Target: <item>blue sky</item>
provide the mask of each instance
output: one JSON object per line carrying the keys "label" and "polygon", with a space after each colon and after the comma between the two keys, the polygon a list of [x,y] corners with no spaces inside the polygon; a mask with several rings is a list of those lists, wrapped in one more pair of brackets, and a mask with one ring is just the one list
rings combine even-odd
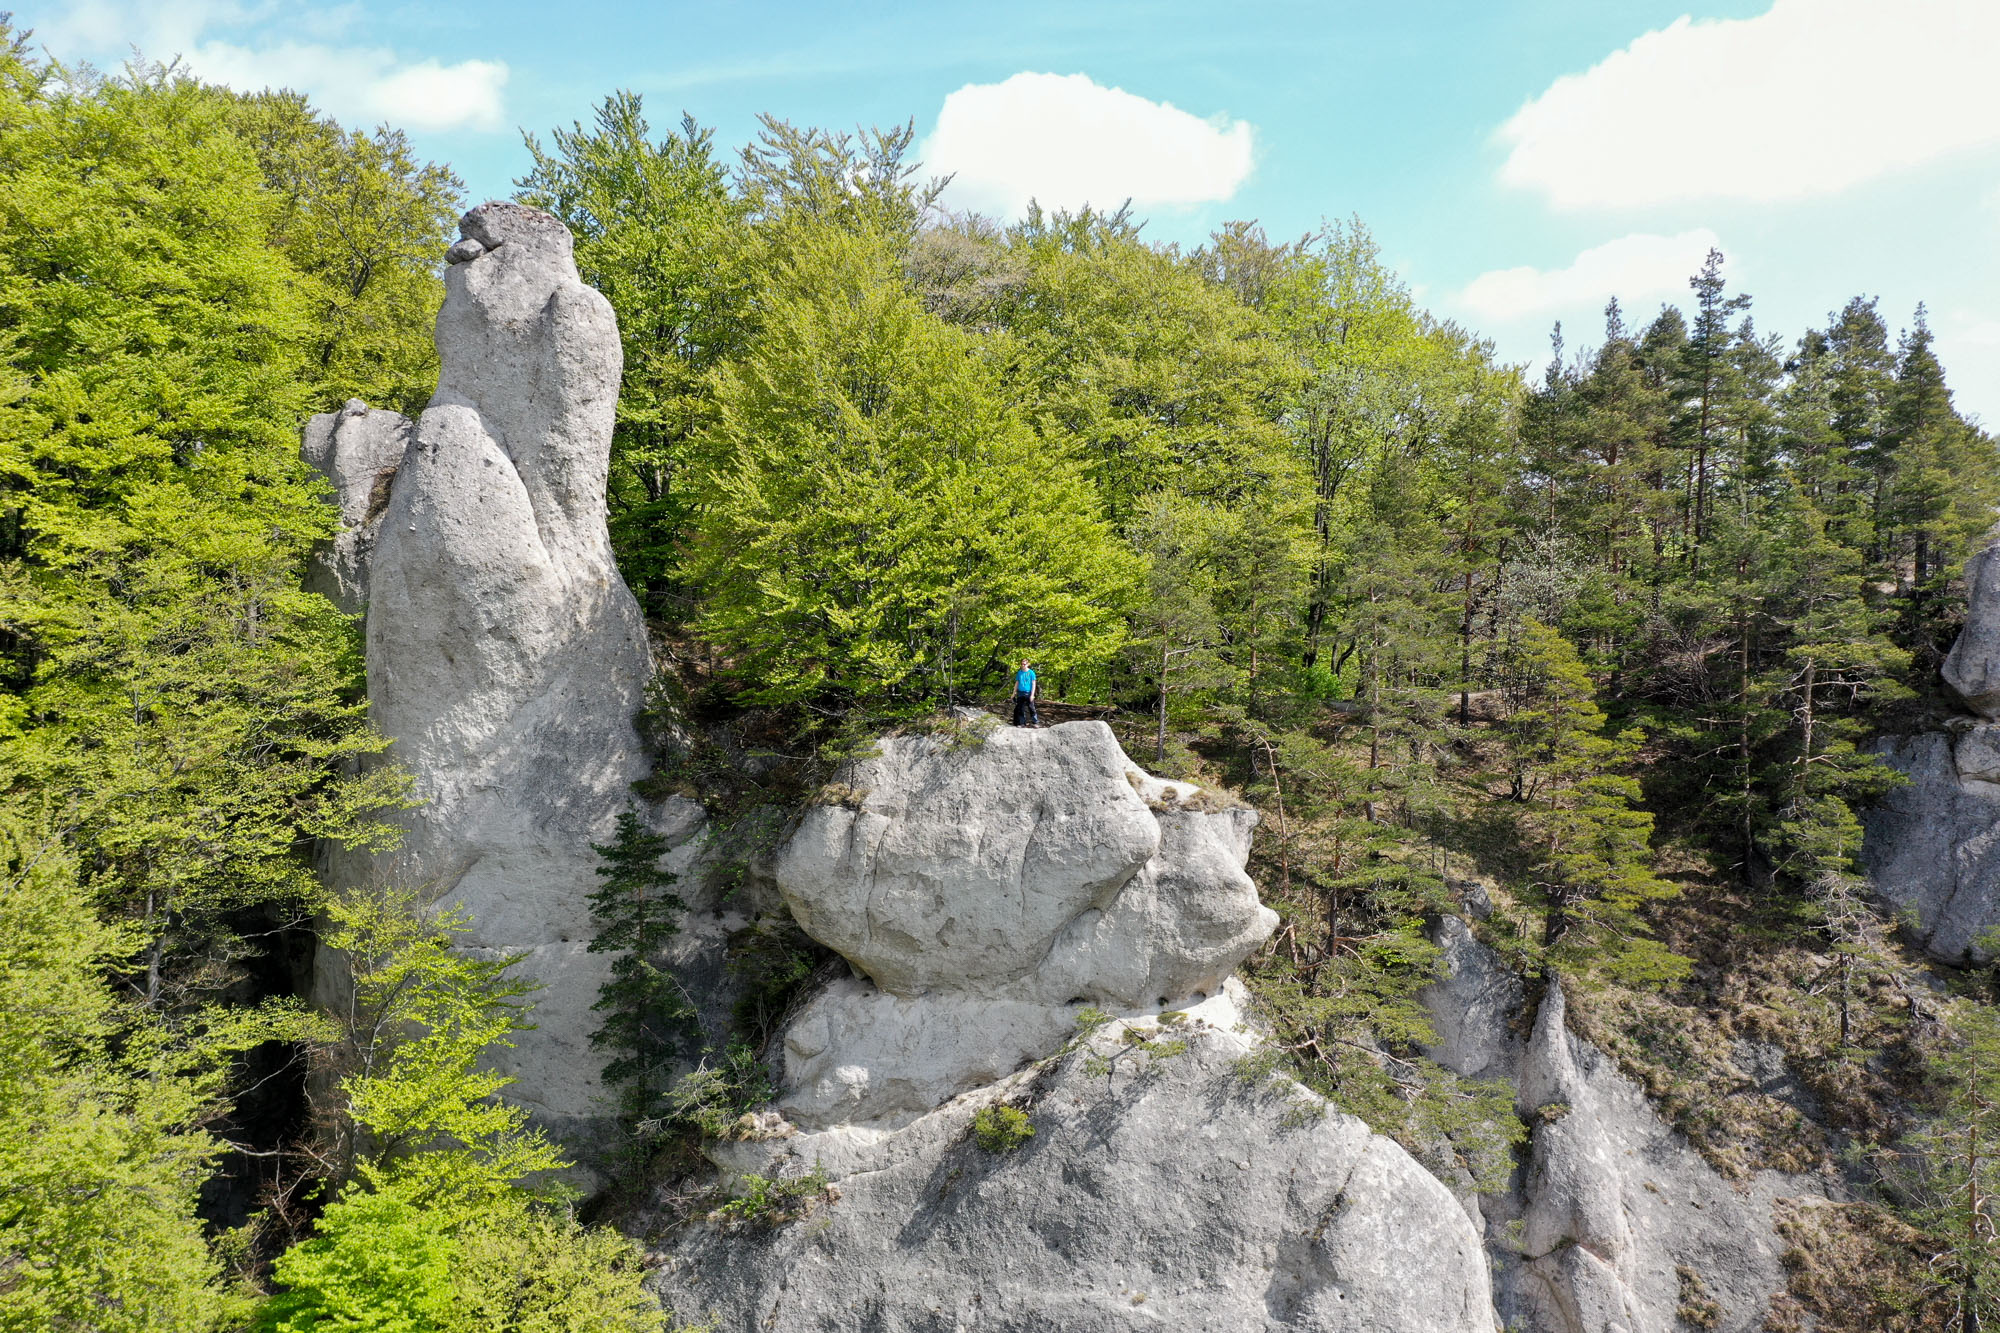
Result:
{"label": "blue sky", "polygon": [[1595,342],[1605,299],[1616,294],[1634,319],[1676,299],[1710,243],[1724,249],[1734,283],[1753,294],[1759,327],[1793,337],[1856,293],[1877,296],[1895,328],[1924,300],[1962,408],[2000,423],[2000,94],[2000,0],[1404,0],[1400,3],[796,3],[350,4],[309,6],[289,0],[16,0],[18,22],[59,59],[114,64],[135,47],[234,86],[293,85],[351,124],[386,119],[407,127],[424,154],[452,163],[476,197],[505,195],[527,164],[519,133],[584,119],[611,89],[637,90],[662,128],[689,111],[731,146],[751,138],[758,111],[834,128],[913,121],[931,162],[957,170],[951,202],[1005,213],[1031,194],[1055,203],[1137,201],[1153,238],[1194,243],[1225,218],[1256,217],[1278,238],[1358,214],[1427,306],[1491,336],[1507,359],[1538,363],[1559,317],[1573,346]]}

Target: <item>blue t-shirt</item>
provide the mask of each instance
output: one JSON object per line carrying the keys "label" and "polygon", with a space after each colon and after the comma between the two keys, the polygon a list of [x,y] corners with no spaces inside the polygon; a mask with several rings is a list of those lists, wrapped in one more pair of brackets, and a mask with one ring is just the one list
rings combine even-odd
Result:
{"label": "blue t-shirt", "polygon": [[1024,667],[1016,673],[1016,685],[1017,693],[1024,694],[1032,693],[1037,677],[1033,669]]}

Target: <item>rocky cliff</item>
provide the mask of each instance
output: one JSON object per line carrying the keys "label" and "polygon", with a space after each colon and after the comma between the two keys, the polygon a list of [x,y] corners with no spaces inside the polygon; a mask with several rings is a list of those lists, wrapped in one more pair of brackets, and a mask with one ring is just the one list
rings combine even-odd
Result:
{"label": "rocky cliff", "polygon": [[[1189,784],[1154,780],[1126,758],[1108,727],[1094,721],[1035,731],[969,726],[949,735],[893,737],[841,774],[829,803],[809,809],[774,858],[775,883],[799,925],[847,958],[854,972],[816,995],[785,1030],[780,1100],[748,1138],[709,1146],[726,1177],[818,1181],[804,1216],[777,1227],[716,1217],[681,1234],[656,1282],[674,1309],[727,1327],[790,1330],[1103,1330],[1133,1328],[1489,1333],[1495,1322],[1481,1238],[1450,1193],[1401,1148],[1286,1079],[1261,1072],[1232,971],[1276,925],[1243,870],[1255,814]],[[1013,1151],[980,1146],[970,1124],[981,1108],[998,1103],[1024,1111],[1035,1132]]]}
{"label": "rocky cliff", "polygon": [[1935,959],[1952,964],[1984,963],[1997,955],[1993,933],[2000,928],[2000,572],[2000,570],[2000,532],[1966,564],[1967,620],[1943,667],[1944,680],[1958,696],[1964,711],[1937,729],[1879,740],[1876,751],[1908,780],[1867,815],[1865,860],[1876,891],[1904,915],[1909,931]]}
{"label": "rocky cliff", "polygon": [[[1699,1158],[1603,1053],[1569,1030],[1559,983],[1539,999],[1455,918],[1436,925],[1449,974],[1428,992],[1440,1064],[1464,1076],[1508,1080],[1533,1138],[1504,1192],[1457,1196],[1397,1145],[1272,1070],[1234,971],[1275,926],[1244,870],[1256,815],[1224,796],[1143,772],[1100,722],[1019,731],[964,717],[933,733],[886,737],[797,816],[733,898],[706,887],[671,959],[692,991],[725,1008],[724,940],[762,912],[783,913],[848,964],[790,1013],[774,1045],[778,1098],[737,1136],[707,1145],[717,1181],[744,1192],[793,1181],[784,1209],[719,1211],[674,1233],[653,1283],[675,1310],[725,1327],[785,1330],[1305,1329],[1339,1333],[1665,1333],[1679,1326],[1757,1330],[1781,1277],[1770,1204],[1816,1185],[1771,1174],[1729,1183]],[[630,789],[650,764],[633,723],[651,670],[640,617],[610,558],[603,495],[620,350],[608,307],[577,279],[563,228],[531,209],[492,203],[467,214],[447,272],[438,394],[416,422],[357,403],[312,421],[304,452],[335,484],[345,525],[315,574],[327,594],[365,616],[371,708],[424,803],[404,814],[405,843],[391,855],[330,855],[325,874],[341,889],[409,882],[468,912],[474,949],[525,954],[539,1025],[506,1058],[514,1096],[558,1132],[589,1134],[605,1114],[588,1035],[602,964],[586,951],[597,856],[620,811],[634,807],[675,843],[670,869],[726,860],[693,801],[639,802]],[[995,1105],[1021,1112],[1033,1134],[982,1142],[972,1122]],[[1951,783],[1989,783],[1971,744],[1977,722],[1950,742]],[[1973,845],[1981,815],[1952,808],[1954,849]],[[322,994],[343,984],[339,958],[322,959]],[[1976,697],[1970,647],[1958,670]]]}
{"label": "rocky cliff", "polygon": [[[604,960],[586,952],[597,859],[590,843],[607,841],[650,764],[634,725],[651,671],[642,618],[613,561],[605,521],[605,480],[622,354],[610,306],[577,278],[568,232],[550,216],[517,205],[491,202],[466,214],[445,275],[446,299],[436,322],[441,371],[437,393],[416,422],[357,403],[309,423],[303,453],[335,484],[346,528],[320,559],[318,586],[364,616],[369,699],[375,725],[394,740],[387,757],[411,773],[420,805],[402,815],[403,845],[390,855],[331,854],[323,870],[333,887],[361,889],[393,881],[420,886],[431,899],[465,908],[475,949],[527,954],[520,973],[540,984],[535,1027],[501,1058],[517,1098],[554,1130],[580,1133],[605,1114],[587,1036]],[[653,823],[686,844],[702,822],[699,806],[675,802],[644,810]],[[342,985],[339,959],[323,958],[319,986],[324,995]]]}
{"label": "rocky cliff", "polygon": [[1433,933],[1445,956],[1447,976],[1424,994],[1439,1038],[1431,1057],[1461,1076],[1506,1080],[1515,1090],[1515,1109],[1532,1130],[1525,1158],[1506,1191],[1466,1200],[1481,1222],[1494,1265],[1496,1313],[1505,1328],[1533,1333],[1668,1333],[1687,1326],[1747,1333],[1763,1329],[1772,1299],[1784,1287],[1783,1246],[1775,1231],[1772,1204],[1782,1197],[1820,1197],[1822,1182],[1764,1171],[1745,1181],[1727,1181],[1660,1117],[1643,1092],[1603,1052],[1568,1029],[1563,985],[1551,981],[1539,1006],[1531,1010],[1527,986],[1457,918],[1444,918]]}

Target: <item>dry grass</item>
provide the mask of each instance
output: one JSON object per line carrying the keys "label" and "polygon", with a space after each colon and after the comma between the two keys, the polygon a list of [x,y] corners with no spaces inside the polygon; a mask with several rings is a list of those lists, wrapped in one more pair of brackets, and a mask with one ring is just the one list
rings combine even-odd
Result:
{"label": "dry grass", "polygon": [[1933,1248],[1924,1235],[1879,1206],[1866,1203],[1832,1203],[1806,1199],[1784,1199],[1774,1205],[1778,1233],[1788,1246],[1782,1258],[1787,1275],[1786,1290],[1773,1299],[1763,1333],[1921,1333],[1941,1327],[1940,1288],[1925,1278],[1925,1262]]}

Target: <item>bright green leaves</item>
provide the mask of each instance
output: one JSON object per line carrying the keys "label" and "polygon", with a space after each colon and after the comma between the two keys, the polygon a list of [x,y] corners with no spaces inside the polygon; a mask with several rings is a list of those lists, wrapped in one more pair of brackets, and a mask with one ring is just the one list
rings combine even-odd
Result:
{"label": "bright green leaves", "polygon": [[120,963],[134,944],[130,934],[99,925],[60,841],[7,818],[0,822],[0,1262],[8,1275],[0,1287],[0,1327],[74,1333],[200,1333],[223,1326],[242,1305],[226,1288],[195,1213],[198,1192],[221,1145],[198,1126],[212,1108],[213,1068],[189,1076],[156,1031],[136,1030],[102,978],[102,968]]}
{"label": "bright green leaves", "polygon": [[1032,652],[1054,673],[1103,662],[1123,637],[1118,613],[1136,567],[1096,514],[1090,490],[1061,456],[1043,447],[1003,406],[998,387],[969,339],[927,314],[900,285],[880,240],[828,230],[819,234],[771,279],[764,337],[719,379],[716,422],[706,443],[697,573],[707,596],[702,628],[734,657],[757,698],[776,703],[829,695],[895,713],[997,678],[1006,657]]}
{"label": "bright green leaves", "polygon": [[527,1190],[531,1178],[569,1165],[543,1133],[526,1128],[527,1112],[496,1097],[512,1080],[481,1065],[526,1024],[528,988],[506,975],[515,958],[477,959],[455,947],[462,919],[420,907],[412,893],[393,892],[332,902],[326,943],[347,957],[352,985],[333,1057],[345,1104],[335,1108],[343,1138],[334,1145],[336,1173],[352,1170],[352,1179],[321,1215],[313,1236],[278,1257],[273,1275],[284,1290],[264,1307],[258,1328],[268,1333],[372,1329],[388,1333],[471,1333],[510,1328],[548,1333],[650,1333],[662,1324],[657,1304],[642,1291],[638,1249],[613,1231],[579,1226],[564,1202],[535,1199]]}
{"label": "bright green leaves", "polygon": [[400,799],[393,773],[353,776],[351,761],[380,747],[365,725],[355,629],[297,583],[310,543],[332,532],[322,484],[298,458],[297,428],[321,373],[313,348],[346,337],[316,322],[307,281],[278,248],[273,231],[284,211],[241,124],[258,105],[161,72],[73,87],[0,80],[0,316],[14,392],[0,408],[0,647],[12,691],[0,719],[9,787],[43,792],[104,910],[142,923],[147,951],[136,993],[155,1008],[198,999],[231,983],[243,910],[298,914],[316,890],[302,852],[307,839],[369,840],[368,817]]}
{"label": "bright green leaves", "polygon": [[508,1194],[524,1176],[565,1165],[556,1149],[539,1130],[527,1129],[527,1111],[493,1097],[513,1080],[482,1065],[482,1055],[512,1044],[510,1035],[526,1026],[528,986],[506,976],[515,958],[480,959],[454,947],[464,921],[453,912],[421,909],[413,893],[386,892],[338,899],[327,907],[332,922],[323,942],[346,957],[353,988],[340,1022],[345,1035],[337,1055],[346,1105],[342,1109],[356,1136],[344,1153],[370,1188],[392,1188],[412,1202],[445,1209],[483,1206]]}
{"label": "bright green leaves", "polygon": [[657,1304],[642,1289],[639,1247],[609,1229],[581,1227],[565,1210],[509,1201],[467,1218],[416,1205],[398,1194],[351,1192],[326,1209],[312,1239],[286,1252],[276,1262],[273,1275],[285,1290],[266,1306],[256,1327],[260,1333],[546,1333],[655,1333],[664,1322]]}
{"label": "bright green leaves", "polygon": [[274,206],[268,236],[293,270],[311,319],[306,339],[316,409],[329,411],[351,396],[414,417],[430,396],[438,373],[430,326],[443,295],[439,268],[461,210],[462,182],[442,165],[418,163],[403,132],[384,126],[368,134],[348,130],[313,112],[299,93],[266,91],[232,98],[227,97],[230,126],[252,147]]}

